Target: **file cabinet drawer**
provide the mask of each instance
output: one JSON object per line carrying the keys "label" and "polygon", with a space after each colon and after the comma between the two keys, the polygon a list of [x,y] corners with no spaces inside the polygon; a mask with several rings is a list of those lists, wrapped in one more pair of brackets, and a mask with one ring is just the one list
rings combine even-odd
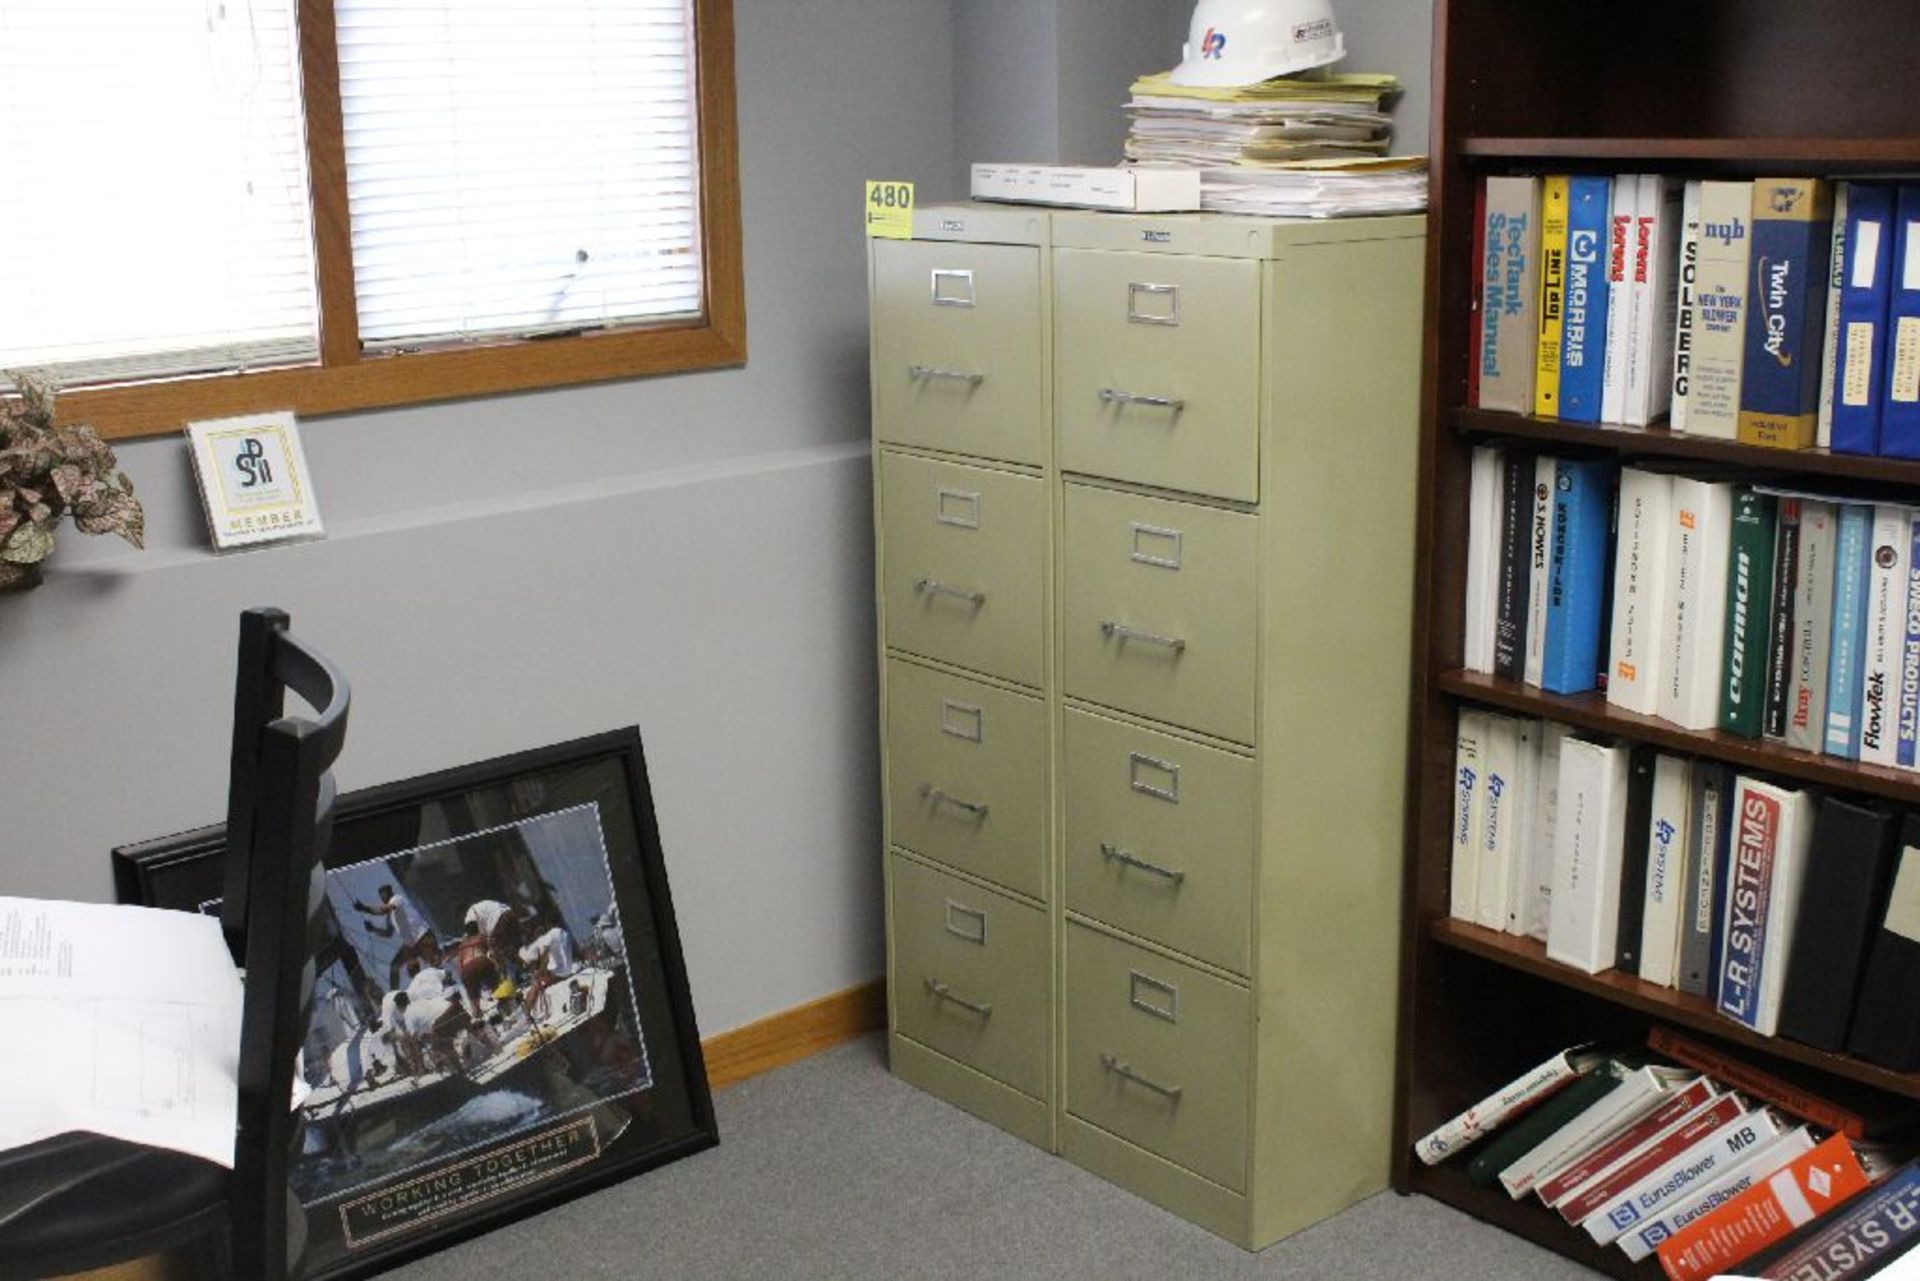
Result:
{"label": "file cabinet drawer", "polygon": [[1045,485],[1040,479],[881,451],[880,470],[882,591],[887,645],[1037,687],[1044,671],[1044,612],[1049,521]]}
{"label": "file cabinet drawer", "polygon": [[887,819],[891,842],[1038,899],[1046,899],[1048,762],[1047,720],[1043,701],[889,658],[887,665]]}
{"label": "file cabinet drawer", "polygon": [[1244,1191],[1249,1102],[1250,1004],[1245,989],[1069,920],[1065,938],[1066,1108],[1070,1113],[1230,1189]]}
{"label": "file cabinet drawer", "polygon": [[1040,250],[1032,247],[953,243],[888,241],[874,245],[874,431],[880,440],[1035,465],[1043,461],[1045,440]]}
{"label": "file cabinet drawer", "polygon": [[893,1003],[896,1031],[1035,1098],[1047,1098],[1049,1023],[1049,942],[1045,912],[895,855],[890,855],[890,888]]}
{"label": "file cabinet drawer", "polygon": [[1258,766],[1250,759],[1070,708],[1064,714],[1065,904],[1072,910],[1240,974],[1248,974]]}
{"label": "file cabinet drawer", "polygon": [[1255,709],[1257,517],[1069,483],[1065,488],[1063,683],[1066,694],[1243,743],[1254,743]]}
{"label": "file cabinet drawer", "polygon": [[1056,350],[1055,387],[1059,465],[1070,471],[1245,501],[1257,501],[1260,320],[1259,263],[1243,260],[1063,249],[1054,258]]}

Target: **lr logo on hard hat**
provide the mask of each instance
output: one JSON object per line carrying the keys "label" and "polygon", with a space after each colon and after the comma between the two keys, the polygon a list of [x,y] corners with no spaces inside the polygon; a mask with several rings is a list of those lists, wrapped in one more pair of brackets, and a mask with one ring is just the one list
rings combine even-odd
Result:
{"label": "lr logo on hard hat", "polygon": [[1203,39],[1201,47],[1201,56],[1205,59],[1221,59],[1227,40],[1225,33],[1220,32],[1210,26]]}

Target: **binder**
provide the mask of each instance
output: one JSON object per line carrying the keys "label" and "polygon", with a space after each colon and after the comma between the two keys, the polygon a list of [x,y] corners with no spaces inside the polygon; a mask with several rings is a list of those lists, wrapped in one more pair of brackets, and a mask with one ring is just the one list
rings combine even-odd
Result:
{"label": "binder", "polygon": [[1823,179],[1763,178],[1753,184],[1751,257],[1753,270],[1745,335],[1746,349],[1742,368],[1738,435],[1743,443],[1800,450],[1814,446],[1817,432],[1820,362],[1831,244],[1831,189]]}
{"label": "binder", "polygon": [[1551,558],[1541,687],[1564,695],[1594,690],[1600,663],[1606,569],[1611,560],[1608,534],[1612,513],[1613,465],[1600,461],[1562,460],[1557,464],[1552,519]]}
{"label": "binder", "polygon": [[1848,185],[1848,203],[1836,339],[1831,448],[1837,452],[1872,454],[1878,452],[1886,366],[1889,295],[1894,257],[1893,226],[1894,189],[1855,182]]}
{"label": "binder", "polygon": [[1892,275],[1889,288],[1887,363],[1879,453],[1904,458],[1920,458],[1920,185],[1902,185],[1897,198]]}
{"label": "binder", "polygon": [[1813,873],[1807,877],[1790,955],[1780,1018],[1780,1034],[1806,1044],[1836,1052],[1843,1050],[1871,936],[1883,907],[1894,851],[1895,820],[1891,814],[1850,800],[1829,796],[1820,801],[1809,859]]}
{"label": "binder", "polygon": [[1607,273],[1612,178],[1580,174],[1570,180],[1567,207],[1567,242],[1560,360],[1559,417],[1575,422],[1599,422],[1604,396],[1606,341],[1610,300]]}
{"label": "binder", "polygon": [[1534,412],[1542,416],[1557,416],[1560,412],[1560,377],[1567,242],[1569,177],[1565,175],[1546,176],[1542,181],[1541,238],[1539,256],[1539,295]]}
{"label": "binder", "polygon": [[1867,964],[1847,1038],[1847,1052],[1883,1066],[1902,1071],[1920,1070],[1920,815],[1908,815],[1904,821],[1899,850],[1886,905],[1869,948]]}

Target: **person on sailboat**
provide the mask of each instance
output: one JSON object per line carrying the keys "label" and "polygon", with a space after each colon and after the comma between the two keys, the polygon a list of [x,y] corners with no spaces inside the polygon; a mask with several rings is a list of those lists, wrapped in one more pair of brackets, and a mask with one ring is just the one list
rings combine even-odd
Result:
{"label": "person on sailboat", "polygon": [[379,886],[380,905],[365,905],[357,899],[352,903],[355,910],[369,916],[386,916],[386,927],[369,923],[368,930],[379,937],[397,937],[401,942],[389,964],[389,987],[397,987],[406,962],[417,958],[429,965],[439,966],[441,960],[439,944],[429,925],[407,895],[390,884]]}
{"label": "person on sailboat", "polygon": [[543,995],[548,987],[575,974],[579,967],[575,960],[572,938],[562,926],[556,924],[535,937],[532,942],[519,950],[519,959],[534,970],[527,996],[527,1005],[536,1012],[541,1009]]}

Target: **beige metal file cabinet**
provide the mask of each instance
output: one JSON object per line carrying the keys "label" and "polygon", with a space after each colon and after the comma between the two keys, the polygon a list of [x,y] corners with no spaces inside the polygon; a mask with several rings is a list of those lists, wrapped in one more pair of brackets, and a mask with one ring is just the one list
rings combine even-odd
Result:
{"label": "beige metal file cabinet", "polygon": [[1411,609],[1423,219],[1294,222],[1201,215],[1108,215],[957,205],[918,211],[915,240],[871,242],[873,408],[892,1066],[899,1075],[1250,1248],[1266,1244],[1386,1185],[1392,1112]]}

